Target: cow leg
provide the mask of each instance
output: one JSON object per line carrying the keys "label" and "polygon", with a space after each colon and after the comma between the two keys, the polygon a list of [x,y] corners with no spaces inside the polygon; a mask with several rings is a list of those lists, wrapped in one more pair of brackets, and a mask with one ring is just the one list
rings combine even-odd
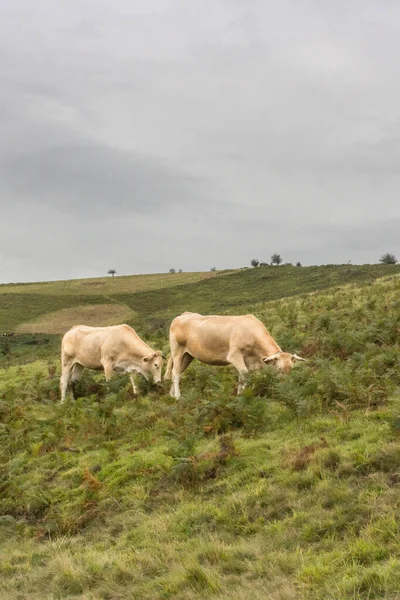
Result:
{"label": "cow leg", "polygon": [[164,377],[164,380],[170,380],[172,375],[172,371],[173,363],[172,354],[171,354],[168,360],[166,369]]}
{"label": "cow leg", "polygon": [[134,375],[132,374],[130,374],[130,379],[132,386],[134,396],[137,396],[138,392],[138,390],[135,382]]}
{"label": "cow leg", "polygon": [[72,370],[71,382],[73,382],[77,381],[80,377],[84,368],[81,364],[77,363],[75,363]]}
{"label": "cow leg", "polygon": [[237,352],[236,354],[228,355],[227,360],[231,364],[238,370],[239,374],[238,387],[237,394],[241,393],[245,387],[246,383],[246,378],[248,373],[248,369],[244,361],[242,353]]}
{"label": "cow leg", "polygon": [[65,362],[65,364],[63,360],[62,369],[62,374],[60,380],[61,402],[65,402],[66,395],[72,375],[74,367],[74,364],[69,362]]}
{"label": "cow leg", "polygon": [[170,395],[178,399],[180,396],[180,386],[179,388],[180,378],[181,374],[183,373],[193,360],[192,356],[185,352],[177,352],[173,357],[172,380],[172,384],[170,392]]}
{"label": "cow leg", "polygon": [[113,373],[113,365],[112,361],[106,359],[102,359],[101,362],[102,365],[105,373],[106,381],[109,382],[112,377]]}
{"label": "cow leg", "polygon": [[170,395],[178,399],[180,396],[180,390],[179,386],[181,370],[181,365],[183,356],[181,352],[177,352],[173,357],[172,376],[172,383],[170,391]]}

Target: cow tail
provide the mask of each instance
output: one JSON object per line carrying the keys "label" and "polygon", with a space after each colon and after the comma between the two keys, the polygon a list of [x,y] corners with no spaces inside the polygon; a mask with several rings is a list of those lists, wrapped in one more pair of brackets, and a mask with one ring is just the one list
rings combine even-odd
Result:
{"label": "cow tail", "polygon": [[171,354],[168,360],[168,361],[165,374],[164,377],[164,379],[169,380],[171,379],[173,364],[172,354]]}

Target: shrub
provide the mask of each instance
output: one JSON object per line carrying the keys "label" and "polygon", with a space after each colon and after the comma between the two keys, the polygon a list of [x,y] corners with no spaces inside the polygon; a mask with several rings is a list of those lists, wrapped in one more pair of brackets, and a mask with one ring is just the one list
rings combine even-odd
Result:
{"label": "shrub", "polygon": [[394,254],[389,253],[385,253],[387,254],[382,255],[379,260],[382,264],[395,264],[397,263],[397,259]]}
{"label": "shrub", "polygon": [[279,266],[282,262],[282,256],[276,253],[271,256],[271,263],[276,265]]}

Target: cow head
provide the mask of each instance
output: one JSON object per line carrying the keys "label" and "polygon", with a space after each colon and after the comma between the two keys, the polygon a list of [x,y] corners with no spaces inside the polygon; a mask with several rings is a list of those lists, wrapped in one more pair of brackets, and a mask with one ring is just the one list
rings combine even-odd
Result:
{"label": "cow head", "polygon": [[280,351],[268,357],[262,357],[262,361],[266,364],[273,364],[279,373],[286,374],[290,373],[296,361],[302,361],[307,362],[306,359],[302,358],[295,354]]}
{"label": "cow head", "polygon": [[152,352],[142,358],[142,373],[147,380],[150,380],[157,384],[161,382],[162,378],[162,372],[163,356],[161,351],[155,351],[157,352]]}

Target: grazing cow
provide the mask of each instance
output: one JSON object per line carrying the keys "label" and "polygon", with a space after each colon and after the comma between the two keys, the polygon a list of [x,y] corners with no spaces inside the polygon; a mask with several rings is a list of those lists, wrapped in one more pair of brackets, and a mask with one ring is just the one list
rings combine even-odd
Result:
{"label": "grazing cow", "polygon": [[136,333],[130,326],[123,324],[109,327],[93,327],[82,325],[72,327],[63,337],[61,353],[62,373],[60,382],[61,394],[61,403],[65,400],[66,392],[71,381],[76,381],[84,368],[96,370],[104,369],[107,382],[112,377],[113,371],[129,373],[134,394],[137,394],[133,373],[139,371],[146,379],[158,384],[161,380],[162,356],[161,351],[153,351]]}
{"label": "grazing cow", "polygon": [[262,322],[252,315],[232,316],[204,316],[197,313],[186,312],[172,320],[170,328],[170,344],[171,354],[168,362],[165,379],[172,379],[171,396],[180,397],[179,383],[181,374],[195,358],[206,364],[222,366],[232,364],[239,372],[238,394],[243,390],[245,383],[245,377],[248,371],[259,368],[265,364],[273,364],[279,372],[284,373],[290,372],[296,360],[306,361],[295,354],[283,352],[271,336]]}

